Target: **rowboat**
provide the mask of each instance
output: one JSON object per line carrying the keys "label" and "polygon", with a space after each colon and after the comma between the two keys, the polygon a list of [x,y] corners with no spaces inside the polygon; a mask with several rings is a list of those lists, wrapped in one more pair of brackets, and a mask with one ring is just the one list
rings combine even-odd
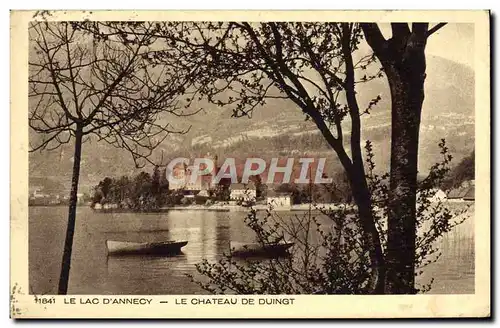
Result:
{"label": "rowboat", "polygon": [[176,241],[154,242],[145,242],[141,243],[137,242],[131,242],[117,241],[107,240],[106,243],[108,254],[122,255],[125,254],[143,254],[166,255],[180,254],[181,248],[187,244],[187,241]]}
{"label": "rowboat", "polygon": [[231,254],[234,256],[243,257],[256,256],[273,257],[287,254],[287,250],[295,244],[293,243],[281,241],[280,242],[266,243],[250,243],[230,242]]}

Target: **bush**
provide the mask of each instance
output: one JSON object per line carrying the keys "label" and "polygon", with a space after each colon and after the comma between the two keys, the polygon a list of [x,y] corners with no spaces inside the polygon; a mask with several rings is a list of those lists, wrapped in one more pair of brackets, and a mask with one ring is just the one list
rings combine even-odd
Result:
{"label": "bush", "polygon": [[171,206],[177,205],[181,205],[181,202],[184,197],[183,193],[178,191],[172,191],[171,193],[166,196],[165,204]]}
{"label": "bush", "polygon": [[193,200],[189,198],[185,197],[181,199],[180,204],[184,206],[191,205],[193,202]]}
{"label": "bush", "polygon": [[194,199],[195,204],[200,205],[204,205],[207,201],[209,198],[205,196],[202,196],[196,195]]}
{"label": "bush", "polygon": [[[263,245],[280,240],[294,243],[289,256],[268,259],[257,261],[250,259],[237,259],[226,253],[217,263],[204,260],[196,265],[197,271],[203,275],[201,279],[190,278],[204,289],[215,294],[233,293],[240,294],[366,294],[371,293],[369,281],[371,276],[368,249],[361,234],[359,218],[355,207],[347,204],[331,208],[314,206],[315,211],[310,211],[302,215],[295,215],[292,219],[282,217],[271,208],[262,215],[252,208],[244,221],[255,233],[258,243]],[[421,269],[439,258],[440,254],[435,243],[452,228],[464,221],[455,219],[466,210],[453,212],[441,202],[432,203],[428,200],[435,192],[434,186],[438,185],[446,175],[451,158],[443,141],[440,145],[444,161],[433,166],[428,176],[418,188],[421,198],[417,208],[418,221],[417,228],[416,254],[407,254],[414,257],[418,269],[415,275],[422,274]],[[374,173],[373,153],[369,141],[366,146],[367,154],[367,175],[372,197],[375,222],[380,234],[384,252],[387,233],[388,174],[380,175]],[[432,280],[425,285],[416,287],[416,291],[423,292],[430,290]],[[318,215],[328,219],[326,224],[318,219]]]}

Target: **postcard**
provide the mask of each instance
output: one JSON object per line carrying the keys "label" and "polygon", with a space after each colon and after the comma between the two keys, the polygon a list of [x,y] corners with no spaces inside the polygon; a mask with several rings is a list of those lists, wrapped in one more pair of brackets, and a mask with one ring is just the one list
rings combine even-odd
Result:
{"label": "postcard", "polygon": [[484,11],[40,11],[11,11],[11,232],[10,292],[11,318],[397,318],[490,317],[490,12]]}

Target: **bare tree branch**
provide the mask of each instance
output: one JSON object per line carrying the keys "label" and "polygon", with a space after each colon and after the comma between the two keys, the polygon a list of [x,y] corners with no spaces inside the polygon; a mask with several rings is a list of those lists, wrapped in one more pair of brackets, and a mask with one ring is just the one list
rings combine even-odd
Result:
{"label": "bare tree branch", "polygon": [[432,34],[436,32],[447,24],[448,23],[440,23],[436,25],[429,30],[428,31],[426,36],[428,37],[432,35]]}
{"label": "bare tree branch", "polygon": [[[29,65],[30,127],[36,133],[48,136],[32,146],[30,151],[54,149],[70,141],[73,134],[69,133],[79,126],[84,136],[92,134],[119,147],[125,145],[113,141],[121,139],[126,140],[128,146],[124,148],[133,151],[134,160],[151,155],[153,149],[162,143],[157,141],[149,143],[143,142],[148,138],[156,138],[162,141],[170,134],[189,132],[189,127],[174,129],[170,123],[162,124],[154,123],[161,116],[167,119],[169,114],[177,117],[193,115],[201,109],[183,110],[177,105],[188,85],[188,81],[179,69],[173,70],[166,65],[152,65],[146,56],[152,54],[150,45],[155,41],[147,28],[136,35],[124,35],[120,29],[107,25],[109,35],[104,39],[82,28],[86,23],[52,22],[33,22],[29,27],[31,46]],[[134,31],[127,23],[120,26],[130,32]]]}

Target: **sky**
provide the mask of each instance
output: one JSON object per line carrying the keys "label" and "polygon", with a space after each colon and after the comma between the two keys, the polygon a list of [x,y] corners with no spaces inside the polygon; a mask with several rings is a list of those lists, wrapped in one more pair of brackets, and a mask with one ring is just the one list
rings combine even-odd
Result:
{"label": "sky", "polygon": [[474,53],[475,49],[474,38],[474,24],[454,24],[448,24],[434,34],[428,39],[427,50],[428,54],[439,56],[464,64],[474,69]]}
{"label": "sky", "polygon": [[[470,23],[449,23],[429,37],[426,49],[426,54],[445,58],[466,65],[471,68],[474,68],[474,25]],[[382,32],[386,38],[390,38],[391,33],[389,24],[380,24]],[[432,28],[435,24],[431,23],[428,28]]]}

